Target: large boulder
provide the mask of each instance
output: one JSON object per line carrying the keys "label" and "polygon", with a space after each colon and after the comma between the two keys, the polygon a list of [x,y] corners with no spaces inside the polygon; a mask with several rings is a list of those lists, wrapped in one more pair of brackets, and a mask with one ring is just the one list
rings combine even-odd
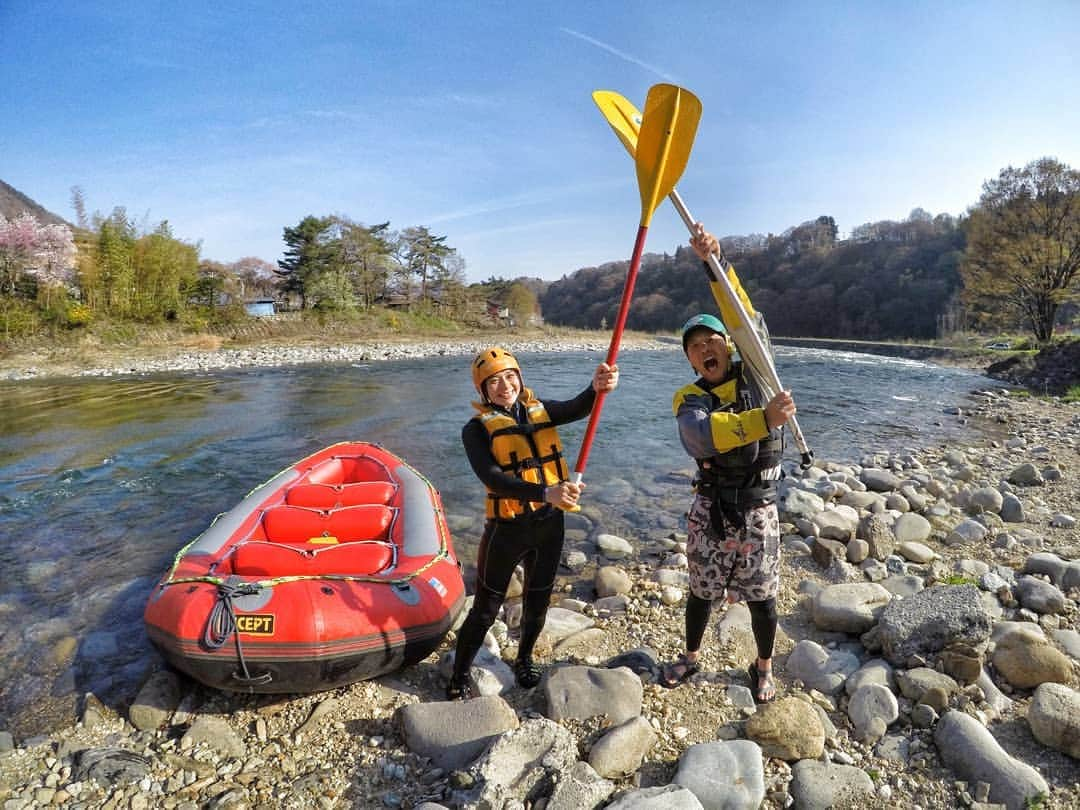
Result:
{"label": "large boulder", "polygon": [[408,704],[398,709],[397,718],[403,733],[406,746],[413,752],[431,759],[435,766],[445,769],[462,768],[482,753],[486,746],[505,732],[518,727],[517,713],[499,696],[485,696],[469,700]]}
{"label": "large boulder", "polygon": [[1035,797],[1048,792],[1048,785],[1037,770],[1007,753],[988,730],[976,719],[959,711],[948,711],[934,729],[934,741],[943,762],[961,779],[971,784],[982,782],[990,784],[989,801],[1005,804],[1009,810],[1024,810]]}
{"label": "large boulder", "polygon": [[882,612],[878,624],[878,638],[885,656],[894,665],[907,666],[912,657],[929,658],[953,644],[962,643],[976,649],[983,649],[990,636],[992,625],[992,619],[983,602],[978,588],[973,585],[931,587],[906,598],[891,601]]}
{"label": "large boulder", "polygon": [[1028,710],[1027,719],[1035,738],[1048,747],[1061,751],[1075,759],[1080,759],[1080,693],[1064,685],[1053,683],[1044,683],[1036,689]]}
{"label": "large boulder", "polygon": [[892,597],[888,590],[876,583],[864,582],[862,583],[846,583],[827,586],[817,593],[812,604],[812,618],[818,629],[856,634],[862,634],[875,625],[879,616]]}

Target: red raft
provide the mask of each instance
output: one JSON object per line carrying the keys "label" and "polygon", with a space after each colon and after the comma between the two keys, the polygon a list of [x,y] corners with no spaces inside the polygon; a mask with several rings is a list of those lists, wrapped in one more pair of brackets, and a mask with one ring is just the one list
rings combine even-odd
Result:
{"label": "red raft", "polygon": [[217,518],[206,531],[179,552],[171,568],[153,589],[144,616],[149,637],[173,666],[205,684],[224,690],[260,693],[313,692],[377,676],[423,659],[437,647],[463,607],[465,590],[437,489],[415,469],[383,447],[367,443],[339,443],[307,457],[252,491],[240,504]]}

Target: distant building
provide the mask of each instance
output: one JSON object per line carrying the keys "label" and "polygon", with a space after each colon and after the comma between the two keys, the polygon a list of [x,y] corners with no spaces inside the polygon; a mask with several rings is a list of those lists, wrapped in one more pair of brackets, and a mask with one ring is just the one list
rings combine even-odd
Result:
{"label": "distant building", "polygon": [[246,313],[250,316],[257,317],[271,317],[275,315],[275,303],[274,299],[258,299],[244,303]]}

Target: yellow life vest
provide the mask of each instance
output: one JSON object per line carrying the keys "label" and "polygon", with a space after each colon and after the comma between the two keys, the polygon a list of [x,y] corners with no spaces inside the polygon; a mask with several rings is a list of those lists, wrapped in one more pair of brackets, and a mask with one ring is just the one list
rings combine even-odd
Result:
{"label": "yellow life vest", "polygon": [[[476,417],[487,430],[492,453],[501,470],[528,482],[552,486],[568,479],[568,473],[559,437],[544,406],[527,387],[523,389],[519,398],[526,410],[527,424],[520,424],[510,415],[485,403],[472,403],[479,412]],[[544,502],[527,502],[499,495],[488,489],[486,504],[486,518],[512,519],[544,507]]]}

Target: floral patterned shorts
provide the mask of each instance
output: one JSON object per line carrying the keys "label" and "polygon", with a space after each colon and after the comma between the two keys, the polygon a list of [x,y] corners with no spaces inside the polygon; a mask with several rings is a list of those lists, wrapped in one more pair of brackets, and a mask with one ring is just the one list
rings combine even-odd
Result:
{"label": "floral patterned shorts", "polygon": [[712,500],[699,494],[695,498],[688,516],[688,536],[687,551],[691,591],[697,598],[712,600],[728,596],[731,601],[761,601],[776,597],[779,585],[780,541],[778,513],[775,503],[748,508],[745,513],[745,526],[740,528],[725,520],[723,537],[714,530],[710,514]]}

